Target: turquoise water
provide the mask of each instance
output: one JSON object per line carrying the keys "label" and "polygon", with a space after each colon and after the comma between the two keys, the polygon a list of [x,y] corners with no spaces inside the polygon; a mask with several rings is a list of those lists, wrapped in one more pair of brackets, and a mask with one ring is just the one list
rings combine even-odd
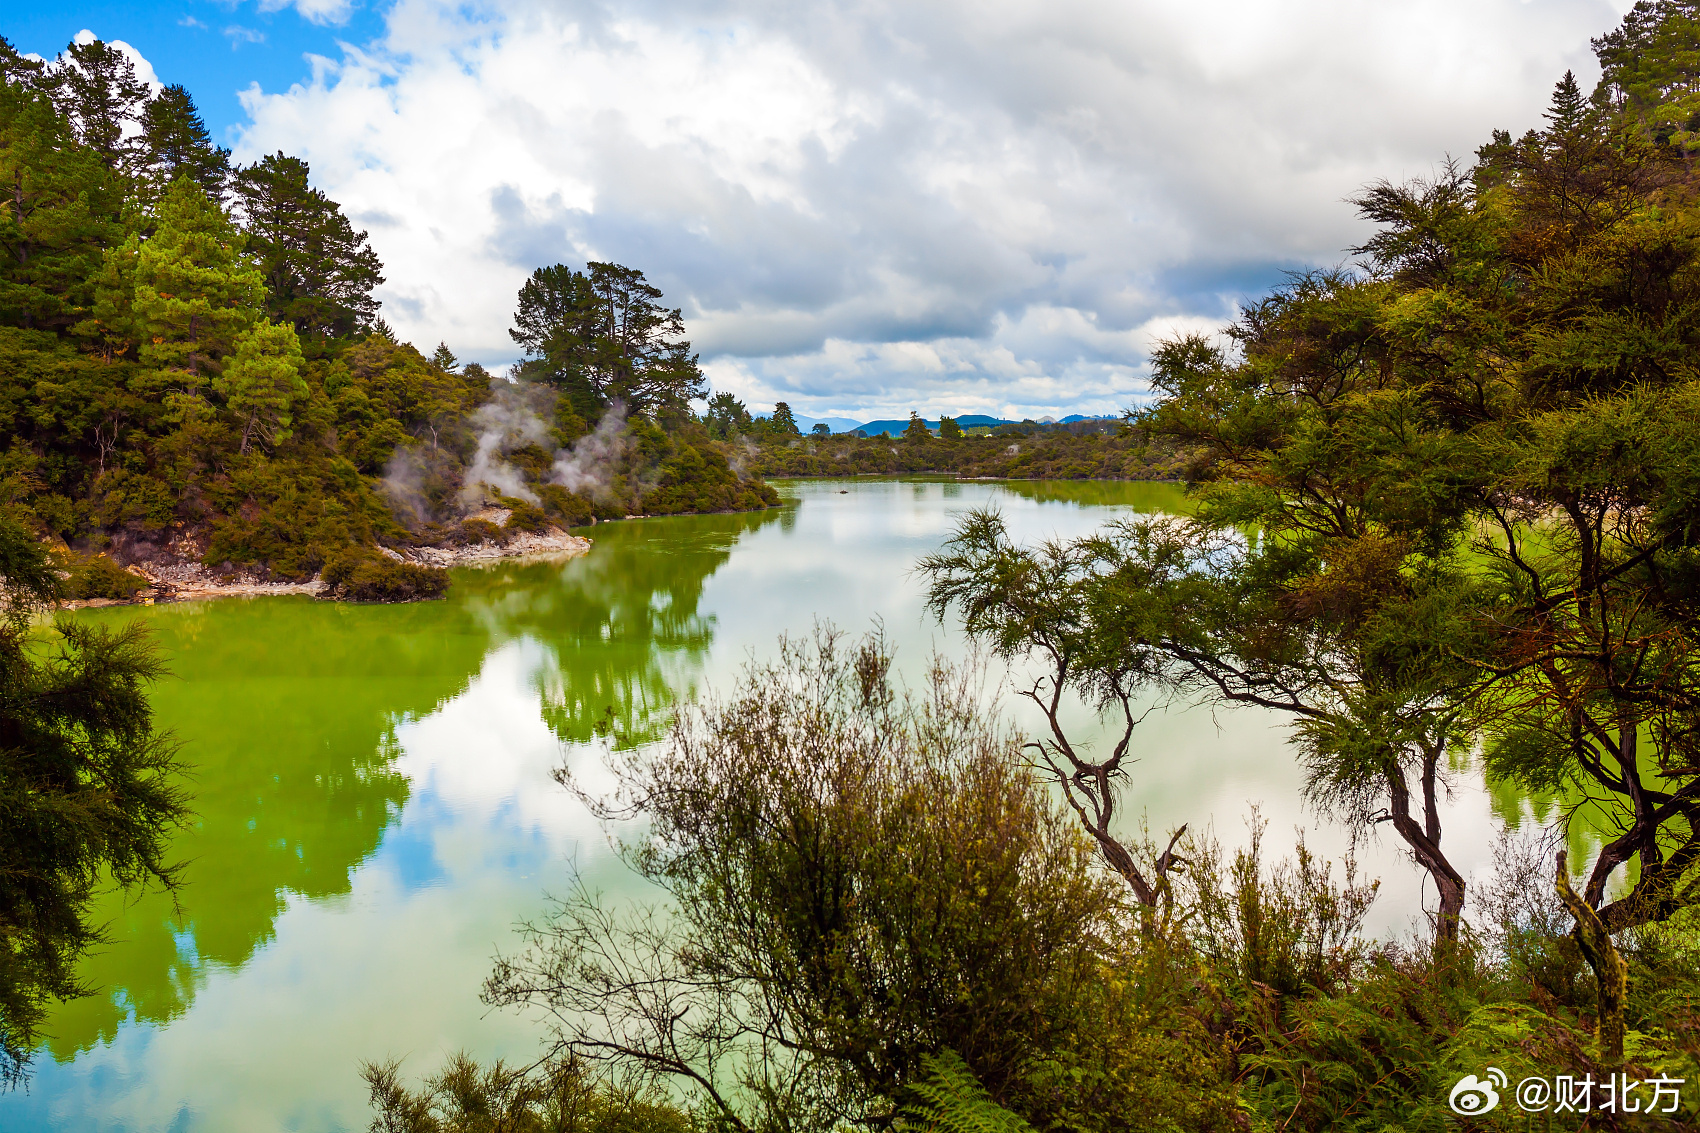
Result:
{"label": "turquoise water", "polygon": [[[915,560],[938,547],[965,509],[997,505],[1019,538],[1080,535],[1121,513],[1179,508],[1179,490],[1155,484],[1039,484],[867,480],[784,483],[787,508],[754,515],[681,517],[596,526],[593,552],[575,560],[459,571],[448,601],[405,606],[347,606],[297,598],[236,599],[81,614],[104,621],[146,617],[175,672],[156,692],[159,717],[183,741],[198,818],[175,845],[189,864],[179,910],[159,894],[104,905],[112,942],[83,971],[101,993],[60,1009],[28,1092],[0,1097],[0,1130],[364,1130],[370,1120],[358,1064],[400,1056],[416,1075],[460,1048],[484,1058],[533,1056],[542,1029],[534,1019],[485,1011],[476,996],[492,956],[579,871],[594,887],[635,896],[641,889],[609,849],[612,837],[550,778],[563,761],[594,785],[607,732],[640,743],[662,736],[672,699],[706,685],[729,684],[745,657],[770,654],[779,632],[806,633],[818,617],[859,632],[878,620],[898,647],[900,667],[918,672],[932,649],[963,655],[959,634],[925,616]],[[1212,822],[1225,843],[1240,841],[1248,800],[1261,802],[1277,846],[1298,822],[1317,829],[1312,843],[1337,852],[1346,837],[1298,808],[1298,776],[1277,717],[1176,706],[1141,725],[1129,793],[1155,827]],[[1385,843],[1363,855],[1385,882],[1373,928],[1405,929],[1422,901],[1417,873]],[[1486,861],[1492,823],[1486,794],[1465,780],[1451,808],[1448,846],[1466,869]]]}

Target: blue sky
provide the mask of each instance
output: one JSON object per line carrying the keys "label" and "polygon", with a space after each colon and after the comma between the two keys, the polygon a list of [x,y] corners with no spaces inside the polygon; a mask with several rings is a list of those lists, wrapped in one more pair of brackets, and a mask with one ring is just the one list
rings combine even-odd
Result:
{"label": "blue sky", "polygon": [[406,339],[500,368],[515,358],[508,331],[516,290],[535,267],[605,259],[641,269],[681,309],[711,384],[762,410],[784,399],[801,415],[874,419],[978,413],[1009,417],[1115,412],[1145,396],[1151,348],[1176,333],[1215,331],[1290,271],[1341,265],[1369,233],[1348,201],[1369,182],[1430,176],[1448,156],[1467,161],[1492,130],[1537,126],[1555,81],[1569,68],[1590,88],[1598,73],[1588,42],[1617,24],[1629,0],[593,0],[185,0],[159,5],[11,1],[0,28],[20,49],[50,56],[83,29],[132,46],[165,82],[182,82],[239,162],[279,149],[309,161],[315,184],[339,201],[385,262],[384,315]]}
{"label": "blue sky", "polygon": [[324,4],[319,21],[304,18],[293,4],[272,6],[268,12],[255,0],[233,3],[179,0],[169,3],[38,0],[6,4],[0,30],[19,50],[52,58],[81,30],[88,29],[104,40],[125,40],[152,64],[162,82],[187,86],[216,138],[229,145],[238,126],[248,121],[237,94],[257,82],[263,90],[277,92],[311,78],[310,54],[339,59],[339,42],[366,44],[382,34],[385,22],[370,4]]}

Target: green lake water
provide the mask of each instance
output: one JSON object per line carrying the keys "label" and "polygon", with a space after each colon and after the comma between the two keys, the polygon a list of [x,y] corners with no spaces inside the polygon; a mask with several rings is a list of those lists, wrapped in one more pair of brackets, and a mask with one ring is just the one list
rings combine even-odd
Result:
{"label": "green lake water", "polygon": [[[448,600],[407,606],[350,606],[297,598],[234,599],[82,614],[93,621],[148,620],[175,674],[155,690],[158,717],[183,741],[196,817],[174,848],[188,863],[179,909],[159,893],[102,906],[112,941],[82,969],[99,994],[58,1009],[28,1090],[0,1097],[0,1130],[364,1130],[369,1120],[359,1062],[400,1057],[416,1076],[460,1048],[482,1057],[533,1057],[541,1031],[535,1019],[484,1010],[476,996],[492,956],[578,872],[594,887],[640,900],[645,894],[610,849],[611,836],[550,778],[563,761],[594,785],[607,726],[638,742],[662,735],[673,699],[708,684],[728,685],[747,656],[771,654],[777,634],[806,632],[818,617],[859,632],[879,620],[911,673],[936,649],[960,657],[966,649],[956,630],[925,617],[915,561],[939,546],[964,510],[995,504],[1021,539],[1080,535],[1123,513],[1179,509],[1180,490],[1164,485],[861,480],[782,483],[787,507],[753,515],[667,518],[596,526],[594,550],[579,559],[458,571]],[[1299,778],[1279,718],[1260,712],[1170,708],[1141,725],[1128,796],[1155,828],[1211,822],[1225,844],[1241,841],[1249,801],[1261,803],[1272,845],[1290,844],[1294,824],[1310,827],[1312,844],[1337,855],[1346,835],[1298,806]],[[1384,884],[1370,926],[1382,933],[1409,930],[1424,897],[1416,870],[1386,841],[1360,854]],[[1447,846],[1465,872],[1486,865],[1492,838],[1492,800],[1469,775],[1461,775],[1449,810]],[[1012,697],[1004,708],[1031,728]]]}

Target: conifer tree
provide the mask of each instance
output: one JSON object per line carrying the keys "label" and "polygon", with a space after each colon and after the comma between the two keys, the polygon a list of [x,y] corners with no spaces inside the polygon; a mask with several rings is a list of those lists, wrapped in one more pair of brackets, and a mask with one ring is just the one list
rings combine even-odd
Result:
{"label": "conifer tree", "polygon": [[98,313],[106,325],[133,338],[141,361],[150,366],[193,375],[192,386],[221,368],[220,360],[233,350],[236,338],[260,317],[265,292],[260,273],[241,256],[242,237],[219,208],[190,177],[179,177],[161,200],[156,233],[144,243],[136,234],[108,256]]}
{"label": "conifer tree", "polygon": [[264,318],[237,338],[233,354],[213,384],[214,391],[225,399],[228,408],[241,425],[240,452],[245,454],[256,439],[272,447],[288,439],[292,422],[292,406],[308,397],[308,387],[299,374],[304,363],[297,334],[289,323],[275,324]]}
{"label": "conifer tree", "polygon": [[177,176],[185,175],[194,180],[213,202],[222,202],[229,176],[229,150],[214,144],[187,90],[181,84],[166,87],[148,103],[141,117],[141,129],[145,147],[145,176],[152,198],[160,196]]}
{"label": "conifer tree", "polygon": [[34,329],[63,329],[88,316],[93,297],[91,280],[100,266],[103,249],[123,238],[117,219],[122,197],[121,184],[92,152],[78,144],[73,129],[45,94],[10,78],[0,86],[0,186],[5,187],[0,206],[0,320]]}
{"label": "conifer tree", "polygon": [[800,431],[788,402],[781,401],[776,403],[770,422],[770,428],[776,433],[783,436],[794,436],[799,435]]}
{"label": "conifer tree", "polygon": [[684,332],[681,310],[661,307],[662,292],[646,281],[642,272],[611,263],[591,262],[583,274],[559,264],[537,270],[521,289],[511,337],[527,351],[522,376],[554,385],[567,395],[575,412],[590,419],[617,400],[635,413],[683,412],[689,401],[707,394],[699,367]]}
{"label": "conifer tree", "polygon": [[88,994],[77,973],[77,961],[103,937],[88,913],[96,888],[114,882],[136,890],[151,881],[174,886],[176,871],[164,858],[170,833],[186,814],[174,744],[154,727],[144,687],[164,672],[139,623],[118,631],[63,620],[56,625],[61,643],[52,651],[32,647],[32,614],[57,595],[60,581],[35,534],[10,509],[0,512],[0,814],[0,858],[6,865],[0,872],[0,1085],[16,1085],[23,1077],[49,1003]]}
{"label": "conifer tree", "polygon": [[381,261],[367,243],[367,232],[355,230],[336,202],[309,184],[309,163],[279,152],[235,173],[232,186],[249,249],[260,264],[268,294],[267,312],[274,320],[289,320],[303,339],[321,344],[328,338],[347,338],[375,324],[379,304],[370,292],[384,282]]}
{"label": "conifer tree", "polygon": [[127,174],[133,173],[141,158],[140,134],[136,132],[149,96],[147,84],[137,77],[133,62],[121,51],[98,39],[85,44],[72,42],[45,73],[59,107],[74,125],[79,142],[96,154],[108,169]]}

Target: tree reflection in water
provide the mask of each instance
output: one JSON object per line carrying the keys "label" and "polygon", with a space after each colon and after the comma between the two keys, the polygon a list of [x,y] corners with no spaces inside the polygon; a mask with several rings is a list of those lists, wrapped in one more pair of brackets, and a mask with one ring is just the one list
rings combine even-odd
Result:
{"label": "tree reflection in water", "polygon": [[[195,816],[173,849],[186,862],[180,912],[159,892],[127,904],[114,893],[97,912],[112,942],[86,961],[80,975],[97,993],[62,1006],[50,1022],[50,1053],[61,1062],[114,1037],[125,1019],[158,1026],[184,1013],[212,968],[241,968],[268,942],[290,895],[319,900],[349,894],[353,872],[374,853],[409,796],[409,781],[396,769],[398,725],[427,715],[468,688],[490,652],[522,637],[540,642],[547,658],[534,678],[544,717],[560,740],[581,743],[610,730],[624,742],[642,742],[663,732],[673,698],[696,682],[713,636],[713,619],[698,612],[705,582],[728,558],[740,535],[780,517],[771,512],[598,525],[591,554],[565,562],[514,563],[458,573],[448,601],[398,606],[350,606],[299,598],[235,599],[154,608],[146,612],[174,675],[154,689],[155,712],[183,743]],[[81,614],[91,620],[120,621],[139,615],[134,609]]]}

